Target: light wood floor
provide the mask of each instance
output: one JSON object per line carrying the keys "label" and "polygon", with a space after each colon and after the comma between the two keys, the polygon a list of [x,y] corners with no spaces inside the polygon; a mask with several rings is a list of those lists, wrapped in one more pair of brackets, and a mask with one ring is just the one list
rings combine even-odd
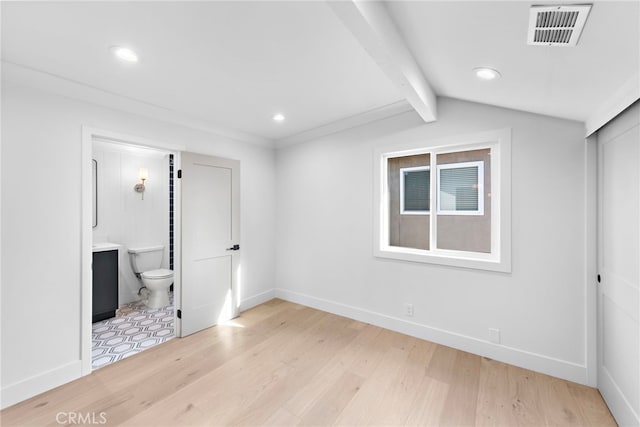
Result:
{"label": "light wood floor", "polygon": [[147,426],[170,425],[507,425],[616,425],[597,390],[491,360],[345,318],[279,300],[273,300],[244,313],[228,325],[218,326],[183,339],[176,339],[96,371],[92,374],[2,411],[2,425],[57,425],[56,416],[59,412],[93,413],[99,423],[102,411],[109,425],[121,424]]}

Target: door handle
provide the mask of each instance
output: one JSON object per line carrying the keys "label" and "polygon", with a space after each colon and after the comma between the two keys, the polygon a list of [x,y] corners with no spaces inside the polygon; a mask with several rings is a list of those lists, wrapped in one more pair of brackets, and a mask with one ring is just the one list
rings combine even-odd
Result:
{"label": "door handle", "polygon": [[240,248],[239,244],[236,244],[231,247],[226,249],[228,251],[236,251],[240,249]]}

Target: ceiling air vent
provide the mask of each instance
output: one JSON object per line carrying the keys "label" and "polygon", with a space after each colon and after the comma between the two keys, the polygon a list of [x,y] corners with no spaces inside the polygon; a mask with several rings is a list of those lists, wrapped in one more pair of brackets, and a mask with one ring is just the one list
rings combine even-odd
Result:
{"label": "ceiling air vent", "polygon": [[576,46],[592,5],[562,5],[550,6],[546,5],[544,6],[531,6],[529,19],[528,38],[527,44],[532,45],[557,46]]}

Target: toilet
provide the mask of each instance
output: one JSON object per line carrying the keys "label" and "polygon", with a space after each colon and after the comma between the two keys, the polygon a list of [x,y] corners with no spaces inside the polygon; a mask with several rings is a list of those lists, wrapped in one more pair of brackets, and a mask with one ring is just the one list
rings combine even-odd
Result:
{"label": "toilet", "polygon": [[148,247],[129,248],[128,252],[130,259],[132,268],[137,277],[141,279],[143,287],[148,291],[140,293],[143,297],[143,302],[150,308],[160,308],[169,305],[169,289],[173,281],[173,270],[160,268],[162,263],[164,246],[150,246]]}

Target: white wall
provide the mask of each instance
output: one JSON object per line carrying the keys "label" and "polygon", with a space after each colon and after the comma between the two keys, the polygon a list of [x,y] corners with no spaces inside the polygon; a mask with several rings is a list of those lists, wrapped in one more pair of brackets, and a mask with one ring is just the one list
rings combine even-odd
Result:
{"label": "white wall", "polygon": [[78,377],[80,373],[80,308],[81,270],[80,230],[81,224],[81,125],[183,146],[189,151],[241,160],[241,213],[242,283],[241,308],[270,298],[274,286],[275,206],[275,155],[272,149],[241,143],[211,134],[33,90],[13,87],[11,82],[3,81],[2,100],[2,250],[1,348],[2,354],[2,403],[3,407]]}
{"label": "white wall", "polygon": [[[586,223],[584,210],[587,194],[585,182],[586,148],[584,126],[580,123],[444,98],[438,100],[439,120],[426,125],[412,112],[280,150],[277,154],[277,189],[278,193],[276,295],[295,301],[543,372],[580,382],[587,382],[585,362]],[[418,138],[440,138],[497,129],[512,127],[512,243],[513,251],[512,274],[507,274],[373,258],[372,253],[373,229],[373,151],[377,147]],[[488,328],[500,328],[502,337],[501,346],[489,343]],[[414,304],[414,317],[402,316],[404,302]]]}
{"label": "white wall", "polygon": [[[92,158],[97,161],[98,207],[98,224],[93,229],[93,243],[110,242],[122,245],[119,255],[119,306],[139,299],[138,290],[142,286],[132,269],[127,250],[132,247],[152,246],[163,245],[164,249],[161,268],[169,268],[169,159],[167,153],[144,149],[137,149],[116,144],[97,141],[93,143]],[[141,167],[147,168],[149,174],[143,199],[140,193],[135,192],[133,188],[138,182],[138,172]]]}
{"label": "white wall", "polygon": [[[80,376],[80,305],[81,125],[183,146],[191,151],[241,160],[242,308],[270,298],[275,292],[279,296],[576,381],[585,382],[585,260],[586,148],[580,123],[448,99],[439,99],[439,122],[426,125],[412,112],[278,151],[267,148],[244,144],[204,132],[4,83],[2,98],[2,250],[2,342],[2,407]],[[435,138],[512,127],[513,209],[513,274],[503,274],[379,259],[372,257],[373,148],[412,137]],[[488,344],[488,327],[502,330],[502,346]],[[414,303],[415,317],[407,318],[401,314],[404,301]]]}

